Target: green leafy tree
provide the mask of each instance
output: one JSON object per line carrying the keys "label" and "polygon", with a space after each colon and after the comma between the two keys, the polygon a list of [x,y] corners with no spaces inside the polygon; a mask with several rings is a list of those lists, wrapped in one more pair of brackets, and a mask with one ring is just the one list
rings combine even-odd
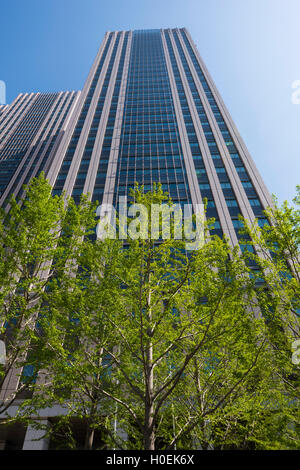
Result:
{"label": "green leafy tree", "polygon": [[[201,249],[186,253],[184,240],[167,239],[156,244],[140,225],[140,237],[134,240],[129,239],[126,250],[118,240],[108,240],[86,243],[74,264],[78,266],[77,276],[65,278],[63,284],[54,284],[48,293],[47,310],[43,318],[47,341],[44,347],[53,350],[53,358],[46,372],[54,381],[48,391],[44,389],[39,398],[42,402],[48,394],[48,399],[64,403],[69,417],[79,416],[87,422],[87,430],[85,448],[92,448],[95,429],[105,429],[109,437],[106,445],[124,448],[154,449],[159,448],[173,448],[178,445],[198,446],[199,441],[204,447],[208,437],[198,432],[207,419],[244,391],[241,385],[254,380],[254,376],[262,365],[266,348],[264,340],[264,322],[256,318],[248,299],[253,297],[253,283],[249,278],[247,269],[237,250],[232,250],[226,240],[210,237]],[[145,194],[137,188],[133,194],[135,202],[141,203],[149,209],[152,203],[159,204],[169,199],[159,188]]]}
{"label": "green leafy tree", "polygon": [[[5,352],[0,369],[0,387],[1,391],[0,412],[5,413],[21,393],[27,391],[31,395],[36,386],[37,373],[48,360],[47,353],[39,347],[40,337],[42,332],[40,318],[41,313],[50,281],[62,279],[72,271],[72,261],[80,247],[83,232],[89,228],[89,215],[93,214],[85,200],[78,208],[72,201],[65,201],[64,197],[51,196],[52,189],[42,173],[38,178],[34,178],[27,188],[25,199],[17,202],[14,197],[11,198],[9,212],[1,211],[0,242],[0,338],[5,347]],[[1,420],[2,424],[10,419],[8,413],[6,420]]]}
{"label": "green leafy tree", "polygon": [[[34,419],[41,409],[59,404],[64,412],[46,432],[51,436],[62,432],[68,436],[70,449],[78,446],[71,428],[75,418],[86,426],[84,448],[165,449],[183,448],[250,449],[299,448],[297,407],[297,364],[292,363],[292,344],[298,333],[299,280],[298,276],[299,212],[294,208],[270,209],[285,229],[281,232],[275,222],[261,229],[246,225],[246,233],[251,236],[256,252],[247,251],[242,255],[225,240],[210,235],[210,223],[206,224],[205,244],[195,251],[186,251],[186,239],[174,239],[175,226],[171,227],[171,238],[156,242],[150,237],[153,220],[145,229],[142,216],[127,221],[135,237],[125,240],[95,239],[95,207],[83,197],[78,207],[73,201],[51,196],[51,189],[42,176],[30,184],[22,209],[13,199],[10,213],[2,216],[1,237],[1,294],[2,334],[7,346],[7,362],[1,369],[3,384],[12,370],[17,370],[17,387],[2,407],[6,410],[24,387],[34,392],[20,407],[17,418],[39,427],[41,421]],[[137,187],[132,194],[133,201],[146,207],[149,215],[151,204],[172,204],[159,185],[147,194]],[[247,257],[252,257],[261,269],[257,278],[247,264]],[[20,378],[25,365],[34,369],[25,381]],[[23,280],[19,267],[32,276]]]}
{"label": "green leafy tree", "polygon": [[300,356],[300,255],[299,251],[300,243],[300,187],[297,186],[297,195],[294,200],[294,205],[290,205],[285,201],[280,207],[274,199],[274,205],[265,212],[268,222],[262,228],[255,224],[251,226],[246,223],[245,231],[251,238],[250,244],[255,248],[254,253],[248,252],[247,256],[255,260],[260,270],[259,276],[264,280],[256,289],[259,305],[267,326],[268,339],[272,347],[274,359],[276,363],[275,371],[291,400],[295,400],[294,405],[296,410],[299,398],[300,372],[299,368]]}

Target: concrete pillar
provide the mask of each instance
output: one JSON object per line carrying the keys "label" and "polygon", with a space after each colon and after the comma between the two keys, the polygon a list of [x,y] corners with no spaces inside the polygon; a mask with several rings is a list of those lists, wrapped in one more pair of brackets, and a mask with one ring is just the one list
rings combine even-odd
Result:
{"label": "concrete pillar", "polygon": [[[23,450],[47,450],[49,447],[49,439],[48,437],[44,437],[46,430],[36,429],[29,425],[27,429],[23,446]],[[41,420],[41,424],[45,424],[48,428],[50,425],[49,421],[46,418],[45,420]]]}

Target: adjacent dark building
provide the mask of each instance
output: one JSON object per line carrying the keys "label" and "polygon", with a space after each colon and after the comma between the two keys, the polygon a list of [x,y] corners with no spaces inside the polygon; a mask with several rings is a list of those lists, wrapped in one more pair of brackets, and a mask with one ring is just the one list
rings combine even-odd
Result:
{"label": "adjacent dark building", "polygon": [[0,205],[4,204],[10,194],[21,195],[23,185],[39,172],[48,170],[66,126],[81,92],[61,92],[59,93],[42,93],[20,94],[10,106],[6,106],[0,116]]}

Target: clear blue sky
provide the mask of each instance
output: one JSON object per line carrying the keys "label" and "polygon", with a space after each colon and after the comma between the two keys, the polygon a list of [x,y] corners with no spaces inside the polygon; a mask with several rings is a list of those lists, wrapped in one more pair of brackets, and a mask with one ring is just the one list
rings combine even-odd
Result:
{"label": "clear blue sky", "polygon": [[0,79],[6,82],[8,104],[21,92],[73,90],[81,89],[105,32],[111,30],[181,27],[188,28],[231,114],[271,193],[276,194],[280,201],[293,198],[296,184],[300,184],[300,105],[291,104],[292,82],[300,79],[300,0],[294,0],[23,0],[7,0],[0,3],[0,44],[1,50]]}

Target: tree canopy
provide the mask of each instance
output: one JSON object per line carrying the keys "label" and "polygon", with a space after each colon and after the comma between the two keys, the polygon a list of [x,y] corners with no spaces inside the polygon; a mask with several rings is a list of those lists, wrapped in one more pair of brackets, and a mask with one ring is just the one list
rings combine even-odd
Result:
{"label": "tree canopy", "polygon": [[[30,184],[22,206],[12,199],[10,212],[2,215],[0,277],[1,338],[6,344],[7,356],[5,365],[0,366],[2,388],[15,377],[16,387],[3,395],[0,412],[6,412],[6,421],[10,421],[9,407],[20,394],[27,391],[16,418],[41,427],[35,416],[44,408],[60,404],[64,412],[46,432],[54,438],[58,429],[68,429],[66,446],[76,449],[71,420],[80,419],[86,429],[84,449],[97,448],[96,434],[101,433],[101,448],[142,449],[209,449],[262,449],[299,448],[299,367],[293,347],[299,335],[299,261],[298,252],[300,236],[299,210],[287,205],[270,209],[267,214],[270,224],[262,228],[245,224],[244,231],[254,249],[242,251],[210,233],[212,221],[205,222],[205,243],[196,250],[186,250],[185,239],[163,239],[154,241],[150,235],[127,240],[95,238],[97,222],[96,207],[83,196],[79,205],[63,196],[51,196],[51,188],[42,175]],[[145,207],[171,202],[159,185],[146,193],[138,186],[132,191],[132,199]],[[249,257],[256,261],[260,274],[254,275],[248,262]]]}

